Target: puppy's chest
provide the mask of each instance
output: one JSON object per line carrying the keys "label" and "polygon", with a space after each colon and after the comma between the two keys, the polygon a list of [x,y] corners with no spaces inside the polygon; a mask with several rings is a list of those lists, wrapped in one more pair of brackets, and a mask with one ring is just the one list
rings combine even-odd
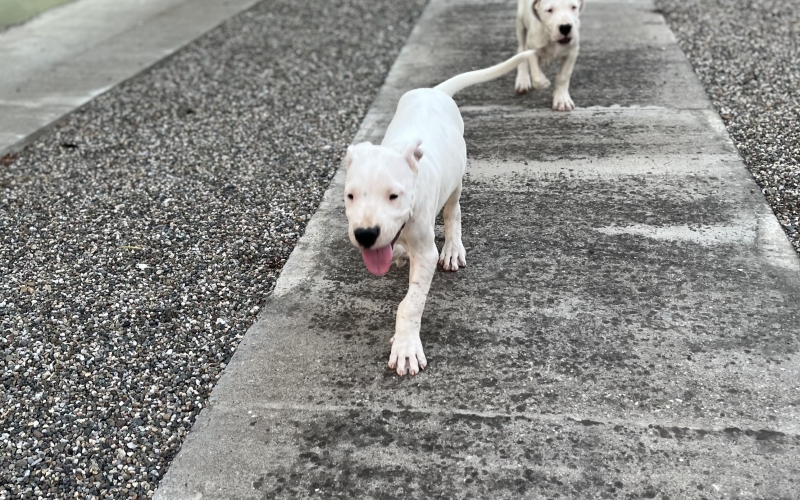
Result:
{"label": "puppy's chest", "polygon": [[566,57],[572,48],[563,46],[557,43],[552,42],[539,49],[537,53],[541,64],[546,65],[552,61]]}

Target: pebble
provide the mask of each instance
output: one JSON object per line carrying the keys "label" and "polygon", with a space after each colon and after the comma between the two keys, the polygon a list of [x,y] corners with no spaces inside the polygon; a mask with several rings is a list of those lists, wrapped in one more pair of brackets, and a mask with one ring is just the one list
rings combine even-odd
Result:
{"label": "pebble", "polygon": [[0,431],[0,499],[150,498],[238,344],[268,296],[281,269],[314,212],[384,78],[424,6],[425,0],[270,0],[238,15],[151,69],[100,96],[45,133],[13,158],[4,158],[0,174]]}

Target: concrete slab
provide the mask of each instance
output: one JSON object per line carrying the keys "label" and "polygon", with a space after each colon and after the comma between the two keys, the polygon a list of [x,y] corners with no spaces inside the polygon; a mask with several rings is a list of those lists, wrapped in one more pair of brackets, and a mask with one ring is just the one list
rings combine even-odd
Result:
{"label": "concrete slab", "polygon": [[463,112],[469,157],[480,159],[496,158],[502,152],[501,158],[509,160],[545,160],[603,158],[661,155],[736,155],[736,150],[723,131],[709,125],[713,119],[712,111],[705,110],[662,108],[584,108],[562,116],[547,109],[530,110],[469,106]]}
{"label": "concrete slab", "polygon": [[134,0],[80,0],[45,13],[28,23],[0,32],[0,65],[14,70],[0,73],[0,157],[19,149],[60,118],[115,85],[164,58],[234,14],[254,4],[257,0]]}
{"label": "concrete slab", "polygon": [[[783,498],[792,498],[791,483],[780,476],[783,471],[793,468],[791,453],[781,453],[798,445],[796,438],[732,428],[716,431],[654,425],[647,426],[593,421],[461,412],[423,413],[394,408],[322,408],[312,406],[291,408],[259,408],[247,413],[224,407],[218,414],[221,424],[213,426],[205,455],[231,457],[228,461],[206,468],[207,480],[202,498],[423,498],[665,498],[721,497],[732,492],[747,494],[761,489],[753,483],[774,484]],[[252,456],[260,457],[261,474],[252,476]],[[210,424],[201,416],[196,425]]]}
{"label": "concrete slab", "polygon": [[[544,498],[632,498],[793,497],[800,471],[800,316],[800,263],[731,144],[694,75],[649,1],[590,2],[584,22],[596,48],[579,58],[578,72],[594,67],[610,78],[574,83],[579,109],[564,115],[549,111],[549,92],[521,98],[512,95],[512,77],[461,94],[470,161],[462,205],[469,267],[456,274],[436,274],[423,320],[422,335],[430,365],[420,376],[401,379],[386,368],[395,310],[406,289],[407,269],[394,269],[382,280],[369,275],[346,237],[341,171],[285,269],[257,324],[250,329],[155,496],[160,499],[219,498]],[[432,0],[363,124],[358,140],[379,139],[401,91],[423,81],[428,83],[505,57],[493,39],[499,31],[513,40],[513,2]],[[631,32],[667,45],[652,52],[650,64],[615,57]],[[636,93],[625,94],[612,76],[631,68],[643,75]],[[457,48],[464,33],[487,31],[470,39],[469,50]],[[661,82],[665,66],[677,77]],[[625,99],[608,107],[613,92]]]}

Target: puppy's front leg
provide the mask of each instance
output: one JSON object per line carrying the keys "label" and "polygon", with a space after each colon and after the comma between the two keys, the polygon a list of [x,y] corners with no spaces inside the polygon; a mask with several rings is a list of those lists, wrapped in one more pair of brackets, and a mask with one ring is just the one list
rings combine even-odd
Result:
{"label": "puppy's front leg", "polygon": [[409,290],[406,296],[399,306],[397,314],[395,336],[391,339],[392,347],[388,365],[390,369],[396,369],[398,375],[402,376],[407,372],[414,376],[427,365],[420,337],[421,320],[427,296],[437,263],[438,255],[434,239],[433,227],[424,237],[422,241],[415,242],[407,248],[410,262]]}
{"label": "puppy's front leg", "polygon": [[[519,94],[524,94],[531,90],[532,86],[530,75],[529,63],[526,61],[519,64],[517,68],[517,75],[515,85],[515,91]],[[518,44],[518,53],[526,50],[526,30],[524,24],[524,22],[518,13],[516,21],[516,33]]]}
{"label": "puppy's front leg", "polygon": [[575,107],[574,103],[569,94],[569,86],[572,72],[573,72],[578,53],[577,49],[570,52],[564,59],[557,77],[553,97],[553,104],[552,109],[558,111],[571,111]]}
{"label": "puppy's front leg", "polygon": [[529,59],[530,71],[533,87],[540,90],[548,88],[551,83],[550,81],[543,72],[540,65],[540,59],[538,53]]}

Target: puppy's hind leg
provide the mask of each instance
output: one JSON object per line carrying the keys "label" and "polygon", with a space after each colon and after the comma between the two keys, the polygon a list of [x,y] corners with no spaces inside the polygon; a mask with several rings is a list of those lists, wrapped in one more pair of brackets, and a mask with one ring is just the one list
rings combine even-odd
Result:
{"label": "puppy's hind leg", "polygon": [[460,197],[462,189],[462,185],[460,181],[459,184],[446,203],[444,209],[445,242],[441,252],[439,262],[445,271],[458,271],[459,267],[466,267],[466,252],[462,242],[461,225],[461,220]]}
{"label": "puppy's hind leg", "polygon": [[409,259],[408,254],[405,248],[401,244],[397,243],[393,249],[393,262],[398,268],[402,268],[408,263]]}

